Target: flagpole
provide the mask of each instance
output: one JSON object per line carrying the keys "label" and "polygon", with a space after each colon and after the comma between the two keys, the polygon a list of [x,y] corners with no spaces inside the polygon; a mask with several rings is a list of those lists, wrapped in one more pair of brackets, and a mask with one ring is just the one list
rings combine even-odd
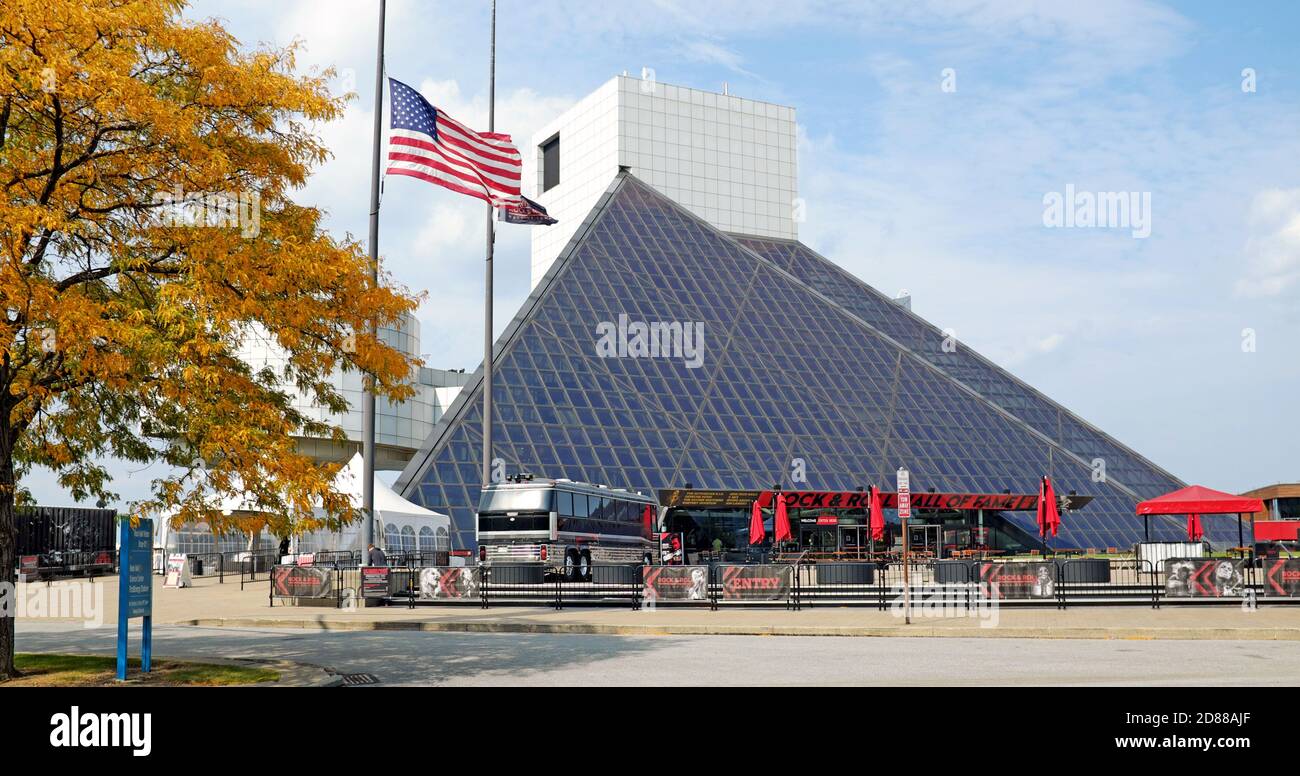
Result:
{"label": "flagpole", "polygon": [[[369,225],[369,255],[372,284],[377,288],[379,280],[378,236],[380,197],[380,185],[383,94],[386,0],[380,0],[375,86],[372,156],[372,171]],[[364,557],[369,545],[374,542],[374,493],[376,433],[375,428],[375,414],[376,404],[373,381],[368,375],[365,379],[363,435],[363,497],[362,504],[363,516],[363,564],[368,562]],[[370,323],[370,334],[378,335],[373,319]]]}
{"label": "flagpole", "polygon": [[[483,438],[482,463],[482,482],[484,486],[490,483],[492,460],[492,401],[493,379],[493,297],[494,209],[490,200],[487,205],[485,283],[484,369],[482,434]],[[488,131],[494,133],[496,5],[496,0],[492,1],[491,16],[490,72],[489,85]]]}

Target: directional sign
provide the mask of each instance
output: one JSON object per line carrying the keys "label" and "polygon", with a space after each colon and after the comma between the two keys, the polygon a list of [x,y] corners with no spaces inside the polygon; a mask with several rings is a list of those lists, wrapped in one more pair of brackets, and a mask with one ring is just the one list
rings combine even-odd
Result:
{"label": "directional sign", "polygon": [[897,472],[896,482],[897,498],[897,512],[900,519],[907,519],[911,517],[910,500],[910,475],[907,469],[900,467]]}
{"label": "directional sign", "polygon": [[134,527],[128,517],[121,520],[119,567],[118,649],[117,676],[120,681],[126,679],[129,620],[138,617],[143,619],[141,664],[144,672],[151,670],[152,573],[153,537],[153,522],[148,519],[139,519]]}

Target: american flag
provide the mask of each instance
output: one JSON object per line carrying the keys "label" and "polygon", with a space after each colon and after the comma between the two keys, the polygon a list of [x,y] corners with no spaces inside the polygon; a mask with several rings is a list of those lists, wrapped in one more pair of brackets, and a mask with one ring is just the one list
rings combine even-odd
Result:
{"label": "american flag", "polygon": [[480,133],[469,129],[429,103],[417,90],[390,77],[391,123],[387,173],[412,177],[490,202],[494,207],[517,209],[524,206],[520,186],[523,160],[508,134]]}

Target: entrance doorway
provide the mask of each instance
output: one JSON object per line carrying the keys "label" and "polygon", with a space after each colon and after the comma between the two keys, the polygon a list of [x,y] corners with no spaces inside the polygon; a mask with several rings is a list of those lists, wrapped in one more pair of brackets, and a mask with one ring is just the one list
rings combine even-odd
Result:
{"label": "entrance doorway", "polygon": [[933,557],[942,558],[942,540],[941,525],[934,525],[924,524],[916,525],[908,524],[908,539],[911,553],[928,553]]}

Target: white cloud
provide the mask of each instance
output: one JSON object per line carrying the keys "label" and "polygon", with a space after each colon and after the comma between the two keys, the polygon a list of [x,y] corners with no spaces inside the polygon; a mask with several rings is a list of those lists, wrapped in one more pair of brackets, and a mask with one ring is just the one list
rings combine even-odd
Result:
{"label": "white cloud", "polygon": [[1300,189],[1280,189],[1274,188],[1259,193],[1252,201],[1248,217],[1250,236],[1246,243],[1247,275],[1236,284],[1237,293],[1250,297],[1276,296],[1288,290],[1300,277]]}

